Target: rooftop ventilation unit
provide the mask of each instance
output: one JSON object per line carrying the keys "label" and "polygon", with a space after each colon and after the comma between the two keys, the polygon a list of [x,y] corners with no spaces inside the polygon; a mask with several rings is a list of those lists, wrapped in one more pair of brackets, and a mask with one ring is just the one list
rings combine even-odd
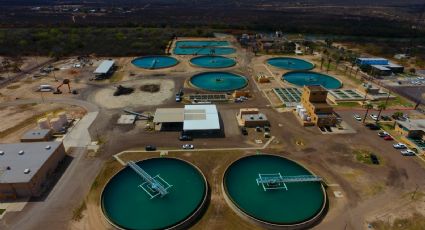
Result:
{"label": "rooftop ventilation unit", "polygon": [[45,148],[46,150],[50,150],[51,148],[50,144],[49,146],[48,144]]}
{"label": "rooftop ventilation unit", "polygon": [[18,153],[19,155],[23,155],[24,153],[23,149],[22,151],[21,149]]}
{"label": "rooftop ventilation unit", "polygon": [[27,169],[24,170],[24,174],[28,174],[32,171],[31,170],[27,168]]}
{"label": "rooftop ventilation unit", "polygon": [[0,151],[0,155],[4,155],[4,151]]}

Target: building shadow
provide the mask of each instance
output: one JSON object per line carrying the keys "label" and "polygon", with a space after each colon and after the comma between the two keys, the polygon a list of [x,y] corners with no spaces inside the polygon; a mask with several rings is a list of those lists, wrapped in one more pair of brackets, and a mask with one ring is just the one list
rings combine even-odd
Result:
{"label": "building shadow", "polygon": [[31,197],[29,201],[30,202],[40,202],[45,200],[49,195],[58,182],[65,172],[66,170],[74,159],[75,158],[71,156],[67,154],[66,154],[62,161],[60,161],[57,167],[54,172],[50,175],[48,177],[42,186],[42,191],[40,196],[36,197]]}

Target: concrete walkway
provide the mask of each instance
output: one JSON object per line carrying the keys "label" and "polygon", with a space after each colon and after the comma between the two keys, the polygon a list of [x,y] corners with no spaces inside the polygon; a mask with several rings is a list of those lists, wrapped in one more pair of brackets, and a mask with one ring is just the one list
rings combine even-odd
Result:
{"label": "concrete walkway", "polygon": [[96,118],[99,113],[100,112],[89,112],[78,122],[65,137],[63,141],[63,142],[65,149],[69,149],[71,147],[86,147],[91,144],[91,137],[89,133],[88,129],[93,122]]}
{"label": "concrete walkway", "polygon": [[170,152],[186,152],[207,151],[225,151],[246,150],[261,150],[266,149],[269,145],[275,138],[275,136],[273,136],[261,147],[256,147],[236,148],[220,148],[200,149],[169,149],[171,150],[162,149],[158,151],[153,151],[137,150],[133,150],[123,151],[112,156],[121,164],[126,166],[126,162],[125,162],[121,159],[120,158],[121,155],[127,153],[136,153],[157,152],[165,152],[163,151]]}

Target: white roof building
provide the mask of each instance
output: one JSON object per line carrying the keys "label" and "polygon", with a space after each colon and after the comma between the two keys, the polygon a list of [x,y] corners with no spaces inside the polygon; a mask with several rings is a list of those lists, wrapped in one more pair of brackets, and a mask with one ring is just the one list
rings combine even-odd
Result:
{"label": "white roof building", "polygon": [[183,108],[160,108],[156,110],[153,121],[156,123],[183,123],[183,130],[186,131],[209,130],[220,130],[220,126],[219,117],[216,105],[212,104],[201,104],[197,105],[187,105]]}
{"label": "white roof building", "polygon": [[113,66],[114,66],[115,62],[114,60],[106,60],[104,61],[98,66],[94,72],[94,74],[106,74],[110,71]]}
{"label": "white roof building", "polygon": [[220,125],[218,113],[216,105],[211,104],[203,105],[186,105],[184,109],[184,116],[183,129],[184,131],[201,130],[216,130],[220,129]]}

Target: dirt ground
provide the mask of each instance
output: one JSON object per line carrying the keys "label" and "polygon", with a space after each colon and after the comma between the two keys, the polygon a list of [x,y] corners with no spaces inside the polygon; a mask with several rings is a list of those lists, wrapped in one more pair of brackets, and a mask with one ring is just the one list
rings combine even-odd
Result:
{"label": "dirt ground", "polygon": [[29,130],[38,128],[37,123],[37,119],[44,117],[52,117],[59,112],[64,111],[66,112],[69,118],[79,118],[83,116],[85,112],[82,108],[78,107],[55,103],[49,103],[39,104],[33,103],[35,104],[29,104],[17,106],[11,106],[4,108],[0,109],[0,120],[6,121],[9,120],[13,120],[13,122],[4,122],[0,123],[0,135],[2,143],[10,143],[19,142],[20,138],[23,134]]}
{"label": "dirt ground", "polygon": [[[173,80],[168,80],[160,79],[162,80],[150,79],[144,79],[140,80],[126,81],[119,84],[125,87],[130,87],[134,89],[133,93],[128,95],[112,96],[116,89],[113,85],[106,88],[101,89],[96,92],[93,97],[96,104],[100,105],[105,108],[110,109],[122,108],[127,107],[134,107],[142,105],[152,106],[155,105],[160,105],[166,100],[171,98],[175,94],[173,94],[175,86]],[[146,84],[156,84],[160,85],[160,91],[152,93],[140,90],[140,87]]]}
{"label": "dirt ground", "polygon": [[[367,129],[352,118],[354,112],[359,113],[363,111],[343,110],[337,111],[345,121],[357,131],[352,134],[324,135],[315,127],[302,127],[291,112],[277,112],[273,105],[269,105],[267,94],[263,94],[263,90],[290,85],[279,80],[284,71],[265,66],[264,61],[272,56],[255,57],[251,53],[234,44],[238,52],[229,56],[238,60],[238,65],[225,70],[243,74],[248,77],[250,83],[246,89],[250,90],[253,97],[241,104],[231,103],[216,104],[223,122],[225,138],[199,138],[192,141],[196,148],[226,148],[259,147],[255,140],[268,141],[250,128],[248,137],[241,135],[235,117],[240,108],[256,107],[266,114],[271,124],[271,134],[276,137],[271,144],[264,152],[277,154],[295,160],[325,179],[330,200],[328,213],[321,223],[314,228],[322,230],[337,229],[365,229],[368,223],[390,217],[391,221],[403,212],[407,218],[415,212],[422,213],[424,207],[421,193],[425,193],[424,170],[424,163],[415,158],[407,158],[400,155],[399,151],[393,149],[390,142],[385,142],[379,138],[376,132]],[[116,58],[117,62],[120,67],[111,79],[100,81],[91,81],[93,71],[101,59],[93,59],[93,65],[80,68],[73,68],[74,59],[54,63],[60,70],[51,75],[38,79],[25,79],[0,90],[0,102],[13,101],[17,98],[73,98],[100,106],[98,117],[90,128],[90,133],[102,140],[102,146],[97,158],[99,164],[90,173],[100,172],[95,182],[79,183],[78,192],[91,190],[85,200],[86,208],[80,221],[70,221],[70,211],[51,210],[46,207],[46,216],[52,215],[59,216],[59,220],[31,220],[38,225],[48,228],[60,229],[66,226],[70,229],[108,229],[112,228],[104,219],[99,206],[99,194],[107,180],[122,167],[117,161],[113,160],[112,155],[128,149],[140,149],[147,145],[151,144],[163,149],[180,149],[182,142],[178,141],[179,132],[154,132],[144,130],[144,123],[137,121],[135,125],[121,126],[115,125],[118,117],[123,112],[118,109],[130,106],[136,111],[147,111],[152,112],[158,107],[181,107],[182,103],[176,103],[173,96],[180,87],[184,87],[187,79],[194,74],[207,70],[191,66],[188,61],[193,56],[176,56],[180,62],[176,67],[160,70],[143,70],[132,65],[131,60],[135,57]],[[255,151],[236,150],[232,151],[169,153],[169,156],[182,158],[198,166],[205,175],[211,188],[211,201],[205,214],[191,229],[257,229],[258,227],[243,220],[232,211],[224,201],[222,192],[220,187],[224,171],[229,163],[244,155],[255,154]],[[24,108],[9,108],[0,111],[0,117],[16,116],[18,123],[37,113],[54,109],[36,105],[28,105]],[[67,78],[71,79],[71,87],[79,91],[78,95],[68,94],[64,87],[61,95],[34,92],[37,86],[44,83],[56,85]],[[353,151],[357,149],[366,149],[376,154],[383,163],[378,166],[364,164],[357,161]],[[135,92],[128,96],[113,97],[114,85],[134,86]],[[260,72],[273,76],[272,83],[265,85],[253,84],[254,77]],[[140,84],[161,83],[161,90],[155,94],[139,91]],[[328,72],[343,82],[345,88],[357,87],[358,84],[337,72]],[[160,155],[156,153],[136,153],[124,155],[122,158],[138,160]],[[320,58],[311,56],[300,56],[317,64],[314,71],[320,71]],[[408,203],[410,194],[417,190],[416,202],[409,202],[410,208],[401,207],[401,203]],[[72,200],[72,208],[80,206],[83,200]],[[0,226],[12,226],[6,221],[16,219],[6,217]],[[72,178],[79,173],[72,170],[65,178]],[[185,93],[201,92],[192,88],[185,88]],[[340,192],[343,197],[337,198],[333,192]],[[83,158],[80,162],[87,163],[88,159]],[[102,170],[100,162],[105,162]]]}

